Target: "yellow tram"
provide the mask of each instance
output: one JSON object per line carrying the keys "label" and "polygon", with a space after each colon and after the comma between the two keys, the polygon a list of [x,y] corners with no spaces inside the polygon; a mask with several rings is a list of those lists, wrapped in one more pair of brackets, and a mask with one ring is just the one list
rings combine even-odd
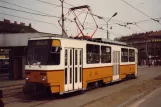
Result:
{"label": "yellow tram", "polygon": [[72,92],[77,91],[82,91],[86,90],[90,87],[97,87],[103,84],[111,83],[117,81],[127,78],[135,78],[137,75],[137,62],[138,50],[135,48],[126,46],[126,44],[120,42],[112,41],[104,39],[94,39],[90,40],[86,39],[77,39],[52,36],[54,37],[48,37],[30,38],[28,42],[27,62],[25,66],[26,82],[24,86],[24,91],[25,95],[29,95],[33,96],[37,92],[48,90],[52,93],[56,93],[63,94]]}

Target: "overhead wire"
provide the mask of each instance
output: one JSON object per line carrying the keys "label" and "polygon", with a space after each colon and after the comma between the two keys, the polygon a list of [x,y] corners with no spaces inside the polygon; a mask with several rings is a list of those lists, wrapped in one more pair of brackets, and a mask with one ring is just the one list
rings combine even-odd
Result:
{"label": "overhead wire", "polygon": [[160,20],[157,20],[151,17],[138,9],[127,2],[123,0],[122,1],[128,5],[133,8],[139,12],[143,14],[152,20],[160,24],[161,25],[161,23],[158,21]]}
{"label": "overhead wire", "polygon": [[[3,8],[15,11],[17,11],[25,13],[37,15],[51,17],[60,18],[62,18],[58,16],[54,16],[43,12],[32,9],[31,9],[27,7],[25,7],[12,3],[1,0],[0,1],[1,2],[6,3],[12,5],[26,9],[37,12],[42,13],[44,14],[42,14],[34,13],[26,11],[24,11],[20,10],[7,7],[1,6],[0,7]],[[72,22],[73,22],[73,21],[67,18],[66,19],[68,20]],[[42,2],[42,0],[37,0],[40,1]],[[46,2],[45,1],[45,3],[46,3]]]}
{"label": "overhead wire", "polygon": [[142,30],[146,32],[147,32],[147,31],[139,26],[140,25],[134,24],[136,26]]}
{"label": "overhead wire", "polygon": [[37,0],[37,1],[44,3],[53,5],[57,7],[61,7],[61,5],[56,5],[58,4],[51,3],[41,0]]}
{"label": "overhead wire", "polygon": [[54,17],[58,17],[60,16],[56,16],[48,14],[47,13],[36,10],[26,7],[18,5],[14,3],[9,2],[2,0],[0,0],[0,2],[1,2],[15,6],[26,9],[32,11],[33,11],[44,14],[50,16]]}
{"label": "overhead wire", "polygon": [[[36,0],[38,1],[46,4],[53,5],[59,7],[61,7],[61,5],[57,5],[52,3],[41,0]],[[111,19],[111,20],[119,22],[126,23],[125,21],[115,20],[117,19]],[[64,1],[64,3],[70,6],[76,7],[75,6],[71,4]],[[69,8],[64,6],[65,9],[71,9]],[[93,16],[98,16],[96,15],[92,13]],[[105,17],[103,18],[110,19],[106,17]],[[83,12],[81,13],[85,13],[87,12]]]}
{"label": "overhead wire", "polygon": [[13,15],[5,13],[0,13],[1,14],[10,16],[19,18],[27,20],[29,20],[41,23],[49,24],[54,26],[59,29],[54,23],[46,22],[47,21],[36,20],[24,17]]}
{"label": "overhead wire", "polygon": [[[112,22],[123,27],[125,27],[136,32],[136,30],[130,28],[125,26],[125,25],[120,24],[113,22],[114,21],[120,22],[125,23],[129,23],[127,22],[114,19],[112,19],[113,21],[110,22]],[[44,1],[40,0],[36,0],[47,4],[53,5],[59,7],[61,7],[61,5],[55,5],[55,4]],[[64,3],[70,6],[76,7],[75,6],[71,4],[64,1]],[[99,15],[96,15],[92,13],[93,16],[97,17]],[[69,9],[71,8],[65,7],[63,8]],[[110,18],[104,17],[102,18],[108,19]]]}
{"label": "overhead wire", "polygon": [[50,16],[52,15],[47,15],[35,13],[26,11],[18,10],[19,9],[10,8],[5,6],[1,6],[0,4],[0,8],[3,8],[15,11],[26,13],[34,15],[43,16],[50,17],[61,18],[57,16],[52,16],[54,15]]}
{"label": "overhead wire", "polygon": [[[133,23],[141,23],[149,21],[152,21],[152,19],[147,19],[149,20],[143,20],[135,22]],[[157,18],[153,18],[157,20],[158,18],[158,21],[161,17]]]}
{"label": "overhead wire", "polygon": [[[129,29],[136,32],[137,31],[129,27],[126,26],[128,25],[125,25],[126,22],[127,24],[128,22],[118,20],[114,19],[111,20],[114,20],[109,22],[111,22],[118,25]],[[61,7],[61,5],[58,5],[44,1],[40,0],[36,0],[47,4],[53,5],[59,7]],[[64,1],[64,3],[70,6],[76,7],[75,6],[71,4]],[[124,23],[125,24],[123,26],[123,24],[116,23],[112,21],[115,21],[123,23]],[[135,24],[135,26],[136,26],[141,29],[145,31],[144,29],[139,26]],[[93,14],[96,18],[97,17],[99,16],[92,13],[92,16]],[[104,17],[102,18],[107,19],[108,19],[110,18]],[[63,8],[69,9],[71,8],[65,7]],[[152,19],[151,18],[151,20],[152,20]],[[72,21],[71,20],[71,22],[72,22]]]}
{"label": "overhead wire", "polygon": [[[124,23],[127,23],[125,21],[115,20],[117,19],[110,19],[112,20]],[[64,3],[69,5],[70,6],[74,6],[75,8],[75,6],[71,4],[64,1]],[[104,17],[103,15],[103,18],[109,19],[111,18]],[[93,15],[97,17],[97,15],[92,13],[92,15]]]}
{"label": "overhead wire", "polygon": [[[104,33],[107,33],[107,30],[103,29],[103,27],[98,27],[98,30]],[[108,30],[109,33],[114,35],[117,36],[122,36],[122,35],[109,31]],[[86,30],[91,29],[92,29],[92,30],[96,28],[93,26],[88,26],[86,29]]]}
{"label": "overhead wire", "polygon": [[[12,10],[26,13],[31,14],[42,16],[53,17],[57,18],[61,18],[62,17],[52,15],[42,12],[41,12],[37,10],[31,9],[27,7],[25,7],[12,3],[1,0],[0,1],[1,2],[9,4],[23,8],[33,11],[41,13],[44,13],[42,14],[34,13],[26,11],[23,11],[11,8],[2,6],[0,6],[2,8],[8,9]],[[116,21],[124,23],[129,23],[127,22],[117,20],[113,19],[111,20],[114,20],[110,22],[114,23],[123,27],[125,27],[134,31],[136,31],[128,27],[126,27],[126,25],[119,24],[114,22],[113,21],[115,20]],[[44,3],[53,5],[57,7],[61,7],[61,5],[58,5],[51,3],[41,0],[36,0],[43,3]],[[39,21],[37,20],[39,22],[47,23],[50,24],[54,24],[52,23],[45,22],[43,21]],[[66,2],[63,3],[67,4],[71,6],[75,6]],[[142,28],[137,25],[135,26],[137,26],[143,30]],[[69,9],[71,8],[64,7],[64,8]],[[97,15],[96,15],[92,13],[94,16],[99,16]],[[27,20],[31,20],[33,19],[28,19],[27,17]],[[108,19],[110,18],[102,17]],[[68,20],[72,22],[69,18]],[[18,17],[20,18],[19,15]],[[20,17],[23,18],[25,17]],[[32,20],[35,21],[36,21],[36,20]],[[137,23],[139,23],[138,21]],[[56,26],[55,24],[54,26]]]}
{"label": "overhead wire", "polygon": [[[114,19],[110,19],[113,20],[113,21],[109,21],[120,26],[127,28],[136,32],[136,30],[130,28],[125,25],[120,24],[113,22],[114,21],[116,21],[124,23],[129,23],[127,22],[126,22]],[[66,2],[63,3],[67,4],[71,6],[75,6]],[[95,15],[93,16],[98,17],[98,15],[92,13],[92,15]],[[100,16],[105,19],[109,19],[110,18],[104,17]]]}
{"label": "overhead wire", "polygon": [[[41,0],[36,0],[38,1],[46,4],[53,5],[57,7],[61,7],[61,5],[59,5],[52,3]],[[62,8],[69,9],[71,8],[65,7]]]}

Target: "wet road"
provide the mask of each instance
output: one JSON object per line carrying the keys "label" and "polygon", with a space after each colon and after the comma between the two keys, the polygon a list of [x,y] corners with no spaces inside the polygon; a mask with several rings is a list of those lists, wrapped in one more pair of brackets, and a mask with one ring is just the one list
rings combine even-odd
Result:
{"label": "wet road", "polygon": [[50,97],[49,97],[37,100],[30,100],[32,101],[25,100],[25,98],[23,94],[22,93],[4,98],[3,97],[4,104],[5,102],[5,107],[17,107],[21,106],[26,107],[78,107],[87,103],[93,100],[95,100],[102,97],[107,96],[111,93],[115,92],[130,86],[136,84],[138,84],[143,81],[148,79],[153,78],[159,75],[161,75],[161,67],[151,67],[149,68],[141,68],[139,69],[138,78],[136,79],[127,81],[112,85],[108,85],[105,87],[103,87],[96,89],[88,91],[83,94],[75,94],[69,95],[65,97],[63,97],[53,98],[53,95],[51,99]]}

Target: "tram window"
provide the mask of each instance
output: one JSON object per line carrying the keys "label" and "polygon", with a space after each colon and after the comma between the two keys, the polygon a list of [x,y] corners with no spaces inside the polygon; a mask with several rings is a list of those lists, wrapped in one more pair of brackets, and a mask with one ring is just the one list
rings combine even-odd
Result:
{"label": "tram window", "polygon": [[48,60],[48,65],[59,65],[60,63],[60,47],[52,47]]}
{"label": "tram window", "polygon": [[75,69],[75,83],[77,83],[77,66]]}
{"label": "tram window", "polygon": [[104,63],[111,63],[111,47],[105,46],[101,46],[101,62]]}
{"label": "tram window", "polygon": [[65,84],[67,84],[67,68],[65,68]]}
{"label": "tram window", "polygon": [[128,49],[124,48],[122,48],[121,51],[121,61],[124,62],[128,62]]}
{"label": "tram window", "polygon": [[75,50],[75,65],[77,65],[77,56],[78,58],[77,54],[77,50]]}
{"label": "tram window", "polygon": [[70,50],[70,65],[72,65],[72,50]]}
{"label": "tram window", "polygon": [[80,66],[82,63],[82,50],[80,50]]}
{"label": "tram window", "polygon": [[88,64],[99,63],[100,61],[100,46],[99,45],[87,44],[87,62]]}
{"label": "tram window", "polygon": [[70,68],[70,83],[72,83],[72,68]]}
{"label": "tram window", "polygon": [[82,68],[80,66],[80,83],[82,80]]}
{"label": "tram window", "polygon": [[68,52],[66,48],[65,50],[65,66],[67,66],[67,52]]}
{"label": "tram window", "polygon": [[131,49],[129,49],[129,62],[135,62],[135,50]]}

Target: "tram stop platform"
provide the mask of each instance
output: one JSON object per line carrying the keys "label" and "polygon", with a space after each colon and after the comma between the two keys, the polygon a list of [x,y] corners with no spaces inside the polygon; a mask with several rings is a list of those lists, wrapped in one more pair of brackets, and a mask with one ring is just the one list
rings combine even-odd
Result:
{"label": "tram stop platform", "polygon": [[5,81],[0,81],[0,90],[3,90],[1,91],[8,89],[10,89],[18,87],[22,87],[24,85],[25,81],[26,80],[9,80]]}
{"label": "tram stop platform", "polygon": [[15,91],[18,92],[18,91],[22,91],[23,86],[25,82],[25,80],[9,80],[7,81],[0,81],[0,98],[3,98],[4,95],[5,97],[8,93],[12,94],[10,93],[15,93]]}

